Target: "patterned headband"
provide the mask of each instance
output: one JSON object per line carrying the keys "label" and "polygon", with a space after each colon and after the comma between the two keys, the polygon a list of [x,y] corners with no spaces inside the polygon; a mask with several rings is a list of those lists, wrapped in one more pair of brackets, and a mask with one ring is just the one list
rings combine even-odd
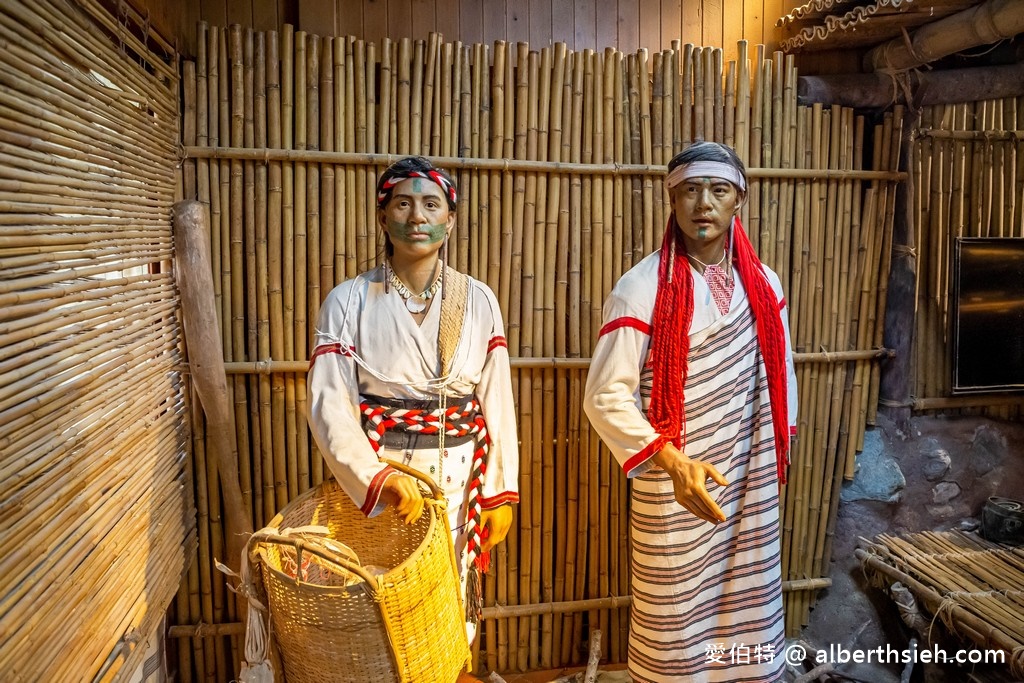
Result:
{"label": "patterned headband", "polygon": [[427,171],[409,171],[390,177],[383,182],[377,196],[377,208],[384,208],[390,199],[396,185],[404,180],[412,178],[425,178],[437,184],[442,190],[446,197],[450,210],[455,208],[457,201],[457,195],[455,187],[444,175],[432,169]]}
{"label": "patterned headband", "polygon": [[673,169],[666,177],[666,187],[670,190],[686,180],[697,177],[710,177],[719,178],[729,181],[742,191],[746,191],[746,184],[742,174],[735,166],[727,163],[711,161],[695,161],[688,164],[682,164]]}

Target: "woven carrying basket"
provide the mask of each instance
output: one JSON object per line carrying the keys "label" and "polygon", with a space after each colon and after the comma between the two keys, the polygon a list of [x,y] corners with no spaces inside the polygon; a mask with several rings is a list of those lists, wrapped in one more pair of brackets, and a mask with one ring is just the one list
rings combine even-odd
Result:
{"label": "woven carrying basket", "polygon": [[[443,494],[427,476],[392,461],[391,466],[419,479],[431,489],[432,497],[426,497],[424,513],[416,524],[406,525],[391,506],[374,518],[366,518],[334,480],[329,480],[297,497],[271,521],[268,527],[254,534],[249,545],[249,560],[258,566],[267,598],[273,637],[281,658],[287,683],[393,682],[398,683],[453,683],[467,667],[470,656],[459,580]],[[327,527],[326,537],[302,532],[301,527]]]}

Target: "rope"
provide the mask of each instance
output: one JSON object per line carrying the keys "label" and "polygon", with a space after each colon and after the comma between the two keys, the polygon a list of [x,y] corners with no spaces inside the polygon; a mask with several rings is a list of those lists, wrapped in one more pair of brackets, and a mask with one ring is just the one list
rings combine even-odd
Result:
{"label": "rope", "polygon": [[245,656],[239,678],[240,683],[273,683],[274,676],[268,653],[269,635],[261,613],[266,611],[265,605],[258,599],[256,586],[250,575],[251,568],[249,560],[248,546],[243,548],[240,563],[240,573],[235,572],[220,562],[215,561],[216,568],[224,574],[240,579],[237,587],[228,587],[234,592],[247,599],[249,605],[244,648]]}

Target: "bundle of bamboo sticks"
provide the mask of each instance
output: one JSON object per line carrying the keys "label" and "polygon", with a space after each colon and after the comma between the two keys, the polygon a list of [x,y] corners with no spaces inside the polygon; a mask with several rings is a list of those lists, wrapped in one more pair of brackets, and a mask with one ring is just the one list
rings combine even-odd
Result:
{"label": "bundle of bamboo sticks", "polygon": [[23,680],[125,679],[142,664],[145,640],[158,630],[195,541],[190,480],[186,477],[187,427],[176,291],[166,266],[172,255],[170,208],[175,194],[179,115],[176,71],[129,34],[121,46],[114,45],[101,28],[105,13],[95,2],[5,2],[0,16],[0,230],[0,532],[6,549],[0,561],[0,664],[6,677]]}
{"label": "bundle of bamboo sticks", "polygon": [[[456,175],[461,196],[450,262],[494,289],[505,319],[521,435],[521,498],[516,521],[485,585],[486,603],[515,610],[487,622],[480,646],[480,666],[502,671],[547,668],[584,661],[590,629],[600,629],[611,661],[625,660],[629,610],[621,604],[582,601],[629,595],[628,484],[586,421],[580,405],[587,361],[601,327],[601,304],[621,273],[659,245],[670,212],[662,181],[667,160],[695,139],[718,140],[735,146],[750,169],[750,194],[742,217],[765,262],[779,273],[787,289],[802,392],[801,436],[784,501],[786,580],[814,579],[826,572],[840,482],[859,447],[877,395],[876,351],[880,345],[901,115],[870,128],[850,110],[797,107],[793,61],[739,44],[739,61],[723,64],[721,49],[678,44],[663,53],[572,52],[563,43],[532,51],[527,44],[462,45],[441,40],[367,43],[351,37],[316,37],[285,27],[281,33],[199,26],[199,58],[184,71],[186,153],[183,194],[210,204],[215,281],[228,367],[237,371],[233,386],[244,493],[255,527],[325,474],[305,429],[305,361],[319,303],[333,285],[375,264],[382,252],[375,229],[374,181],[384,166],[403,154],[426,154]],[[223,551],[215,473],[205,459],[202,429],[193,438],[201,548],[177,599],[177,624],[225,623],[234,609],[207,563]],[[223,675],[233,644],[211,631],[180,651],[185,680]],[[812,597],[805,593],[787,598],[790,630],[804,622]]]}
{"label": "bundle of bamboo sticks", "polygon": [[[1024,237],[1024,119],[1024,104],[1019,97],[1006,99],[924,107],[913,149],[914,204],[913,208],[916,230],[918,286],[916,342],[914,362],[915,396],[938,408],[944,405],[940,399],[951,395],[954,295],[952,268],[957,237]],[[967,410],[1004,419],[1020,419],[1023,405],[1017,404]]]}
{"label": "bundle of bamboo sticks", "polygon": [[990,651],[996,648],[1003,650],[1003,661],[1015,677],[1024,676],[1024,659],[1020,657],[1024,643],[1024,571],[1020,551],[985,541],[974,535],[952,532],[924,532],[901,537],[881,535],[870,541],[862,539],[857,554],[868,569],[886,586],[895,581],[903,582],[926,609],[955,633]]}

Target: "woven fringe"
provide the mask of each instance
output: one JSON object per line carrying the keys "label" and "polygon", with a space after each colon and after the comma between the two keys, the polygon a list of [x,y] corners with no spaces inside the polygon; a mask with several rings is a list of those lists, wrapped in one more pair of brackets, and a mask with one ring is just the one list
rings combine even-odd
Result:
{"label": "woven fringe", "polygon": [[480,568],[474,563],[468,568],[466,590],[466,622],[476,625],[480,623],[483,605],[482,582]]}

